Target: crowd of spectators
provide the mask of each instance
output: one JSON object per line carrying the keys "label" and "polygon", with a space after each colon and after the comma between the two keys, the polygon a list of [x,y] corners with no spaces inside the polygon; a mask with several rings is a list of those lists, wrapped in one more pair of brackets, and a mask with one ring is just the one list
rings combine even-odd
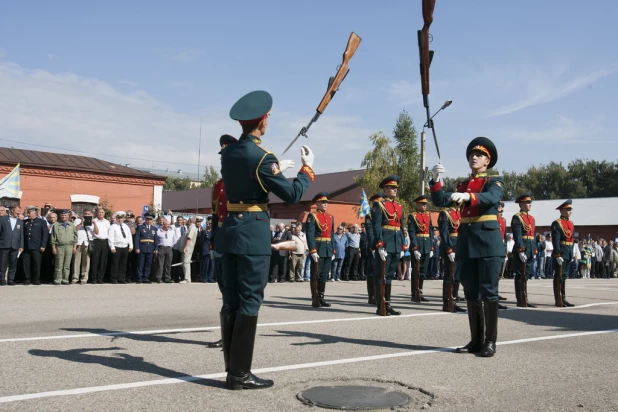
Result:
{"label": "crowd of spectators", "polygon": [[148,213],[143,216],[136,215],[131,211],[117,211],[107,217],[104,208],[86,209],[79,215],[71,210],[57,210],[50,204],[42,209],[36,206],[27,206],[25,216],[19,206],[0,207],[0,286],[20,284],[29,285],[51,284],[56,285],[87,284],[168,283],[216,282],[213,264],[210,253],[211,221],[199,216],[185,218],[181,216],[175,217],[171,211],[165,216],[158,216]]}

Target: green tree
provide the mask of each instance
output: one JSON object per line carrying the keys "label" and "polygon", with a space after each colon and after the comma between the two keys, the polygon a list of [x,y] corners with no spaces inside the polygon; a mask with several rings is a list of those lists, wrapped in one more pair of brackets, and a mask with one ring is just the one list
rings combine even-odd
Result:
{"label": "green tree", "polygon": [[204,171],[204,176],[201,185],[198,187],[203,188],[209,188],[213,187],[220,178],[220,176],[216,169],[212,166],[206,166],[205,170]]}
{"label": "green tree", "polygon": [[396,174],[401,178],[401,185],[398,191],[398,197],[403,204],[410,206],[413,204],[413,200],[420,194],[420,179],[421,175],[420,171],[421,159],[418,143],[418,136],[413,124],[413,120],[405,110],[400,113],[393,131],[393,138],[395,145],[395,151],[397,162]]}
{"label": "green tree", "polygon": [[163,191],[176,191],[189,190],[191,185],[191,180],[189,177],[183,178],[167,177],[163,187]]}
{"label": "green tree", "polygon": [[369,138],[374,148],[365,154],[360,166],[366,170],[363,175],[354,179],[365,190],[368,197],[379,191],[379,183],[387,176],[393,174],[397,171],[397,157],[394,149],[390,144],[390,139],[381,132],[370,135]]}

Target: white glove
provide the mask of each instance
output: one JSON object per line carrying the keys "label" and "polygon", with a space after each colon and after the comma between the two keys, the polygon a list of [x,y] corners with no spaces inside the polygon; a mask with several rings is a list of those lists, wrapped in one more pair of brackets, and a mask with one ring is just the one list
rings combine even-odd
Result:
{"label": "white glove", "polygon": [[210,250],[210,258],[213,259],[214,259],[214,250]]}
{"label": "white glove", "polygon": [[416,260],[420,260],[421,258],[421,253],[419,251],[415,251],[413,252]]}
{"label": "white glove", "polygon": [[400,254],[400,259],[404,257],[404,251],[401,251]]}
{"label": "white glove", "polygon": [[335,259],[335,255],[332,255],[331,260],[334,260]]}
{"label": "white glove", "polygon": [[527,263],[527,258],[524,252],[520,252],[519,255],[521,261],[525,263],[526,261]]}
{"label": "white glove", "polygon": [[433,180],[437,183],[440,179],[440,175],[445,173],[445,169],[443,165],[439,163],[432,168]]}
{"label": "white glove", "polygon": [[452,252],[448,254],[448,257],[451,262],[454,262],[455,260],[455,254],[456,253]]}
{"label": "white glove", "polygon": [[460,204],[466,202],[470,200],[470,194],[468,193],[462,193],[456,192],[451,194],[451,200],[455,202]]}
{"label": "white glove", "polygon": [[316,253],[312,253],[311,256],[312,260],[317,263],[319,260],[319,255]]}
{"label": "white glove", "polygon": [[372,255],[375,259],[375,250],[372,250]]}
{"label": "white glove", "polygon": [[303,164],[303,165],[307,165],[308,167],[312,168],[314,161],[314,155],[310,148],[307,146],[303,145],[301,148],[301,160]]}
{"label": "white glove", "polygon": [[565,260],[561,257],[558,257],[556,258],[558,265],[562,266],[564,261]]}
{"label": "white glove", "polygon": [[294,167],[294,162],[291,160],[283,160],[279,161],[279,168],[281,172],[283,172],[288,169],[292,167]]}
{"label": "white glove", "polygon": [[378,250],[379,255],[382,260],[382,261],[386,261],[387,254],[386,250],[382,247],[381,246]]}
{"label": "white glove", "polygon": [[433,251],[430,251],[430,255],[429,256],[430,258],[433,257],[434,253]]}

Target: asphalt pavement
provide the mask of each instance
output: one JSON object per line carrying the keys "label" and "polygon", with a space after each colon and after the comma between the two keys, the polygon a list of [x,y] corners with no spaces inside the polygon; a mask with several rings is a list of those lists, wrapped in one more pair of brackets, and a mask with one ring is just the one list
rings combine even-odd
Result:
{"label": "asphalt pavement", "polygon": [[504,279],[499,287],[509,309],[500,312],[497,354],[492,359],[453,353],[453,348],[466,344],[470,338],[467,315],[441,312],[441,281],[426,281],[424,294],[431,302],[418,304],[410,301],[410,281],[393,281],[393,306],[402,312],[401,316],[379,317],[367,302],[365,282],[328,282],[325,297],[333,305],[329,308],[311,308],[309,283],[268,284],[261,310],[253,364],[254,374],[275,380],[274,388],[254,391],[229,391],[224,388],[225,375],[221,350],[207,348],[205,342],[219,340],[219,309],[222,301],[216,284],[197,284],[18,286],[0,288],[0,378],[0,411],[82,411],[86,410],[147,411],[193,410],[208,411],[296,411],[317,410],[298,401],[296,394],[314,386],[367,385],[405,392],[412,400],[409,405],[396,410],[475,411],[618,411],[618,279],[568,280],[566,295],[575,308],[555,308],[551,280],[529,280],[529,300],[537,306],[536,310],[515,308],[513,281]]}

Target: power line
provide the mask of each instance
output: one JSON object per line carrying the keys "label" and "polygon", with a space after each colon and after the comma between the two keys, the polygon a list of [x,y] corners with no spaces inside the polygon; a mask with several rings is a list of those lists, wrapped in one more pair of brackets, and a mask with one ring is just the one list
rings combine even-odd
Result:
{"label": "power line", "polygon": [[31,143],[27,143],[8,139],[0,138],[1,141],[3,141],[20,144],[21,145],[27,145],[47,148],[50,149],[66,151],[70,152],[81,153],[90,155],[114,157],[135,160],[139,160],[151,162],[182,165],[195,167],[195,164],[189,164],[178,162],[156,160],[145,158],[137,158],[133,157],[116,155],[105,153],[98,153],[76,150],[56,147],[38,144]]}

